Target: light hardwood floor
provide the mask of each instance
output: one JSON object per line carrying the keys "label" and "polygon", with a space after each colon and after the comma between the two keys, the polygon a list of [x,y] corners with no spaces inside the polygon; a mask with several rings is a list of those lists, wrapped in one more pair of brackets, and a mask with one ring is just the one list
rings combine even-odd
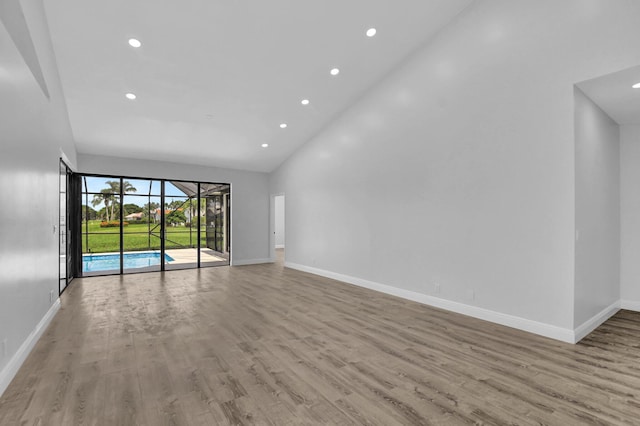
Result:
{"label": "light hardwood floor", "polygon": [[76,280],[62,297],[62,308],[0,401],[0,425],[187,425],[254,424],[262,425],[369,424],[385,425],[530,424],[569,425],[596,424],[640,424],[640,314],[622,311],[577,345],[570,345],[282,267],[282,264],[215,268]]}

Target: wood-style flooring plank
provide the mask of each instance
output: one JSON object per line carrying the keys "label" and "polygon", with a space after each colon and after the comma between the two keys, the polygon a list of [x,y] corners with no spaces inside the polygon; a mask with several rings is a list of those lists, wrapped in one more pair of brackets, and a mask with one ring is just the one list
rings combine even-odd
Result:
{"label": "wood-style flooring plank", "polygon": [[62,307],[0,400],[0,425],[419,425],[638,425],[640,417],[640,312],[621,311],[575,346],[282,267],[282,258],[275,264],[76,279],[62,297]]}

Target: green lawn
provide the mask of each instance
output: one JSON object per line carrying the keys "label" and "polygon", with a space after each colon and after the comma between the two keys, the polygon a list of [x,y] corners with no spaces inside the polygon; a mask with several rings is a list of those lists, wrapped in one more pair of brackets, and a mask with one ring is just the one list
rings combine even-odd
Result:
{"label": "green lawn", "polygon": [[[91,220],[88,225],[88,231],[86,221],[82,225],[82,245],[83,253],[120,252],[119,227],[101,228],[99,220]],[[159,226],[155,224],[145,224],[132,223],[124,227],[124,251],[151,250],[160,250]],[[166,248],[197,247],[197,229],[183,226],[168,226],[166,233]],[[202,246],[206,246],[205,229],[203,225],[202,230]],[[151,229],[151,237],[148,230]]]}

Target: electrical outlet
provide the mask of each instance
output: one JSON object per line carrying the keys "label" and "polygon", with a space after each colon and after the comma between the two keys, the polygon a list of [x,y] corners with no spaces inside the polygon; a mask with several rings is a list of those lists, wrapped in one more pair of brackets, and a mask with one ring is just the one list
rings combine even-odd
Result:
{"label": "electrical outlet", "polygon": [[54,299],[54,292],[52,289],[50,292],[50,303],[53,303]]}
{"label": "electrical outlet", "polygon": [[441,291],[441,287],[440,283],[435,283],[434,286],[435,293],[440,293]]}
{"label": "electrical outlet", "polygon": [[469,291],[469,297],[471,301],[474,301],[475,299],[475,292],[473,289]]}
{"label": "electrical outlet", "polygon": [[0,348],[1,352],[3,358],[6,358],[7,354],[7,338],[3,339],[1,345],[2,347]]}

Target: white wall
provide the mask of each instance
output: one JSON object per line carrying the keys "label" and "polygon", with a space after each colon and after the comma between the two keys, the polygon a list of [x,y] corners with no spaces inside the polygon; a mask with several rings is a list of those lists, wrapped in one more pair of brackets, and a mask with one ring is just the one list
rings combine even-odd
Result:
{"label": "white wall", "polygon": [[136,177],[178,179],[230,183],[232,190],[231,198],[232,219],[231,240],[232,264],[237,265],[270,261],[269,232],[269,206],[268,175],[264,173],[243,171],[146,160],[140,160],[79,154],[78,159],[80,171],[84,173],[107,174]]}
{"label": "white wall", "polygon": [[621,139],[620,157],[621,165],[621,296],[623,308],[640,310],[640,125],[620,125]]}
{"label": "white wall", "polygon": [[575,201],[576,205],[575,280],[575,299],[574,318],[575,326],[581,325],[620,300],[620,134],[618,124],[580,90],[577,86],[574,91],[575,101],[575,165],[576,187]]}
{"label": "white wall", "polygon": [[495,320],[523,324],[535,331],[538,326],[562,335],[574,329],[574,113],[573,84],[640,63],[636,42],[640,37],[640,2],[617,0],[511,2],[513,1],[475,1],[458,19],[294,155],[272,174],[271,193],[287,193],[287,259],[291,265],[314,268],[468,305]]}
{"label": "white wall", "polygon": [[285,198],[283,195],[275,196],[275,248],[285,248]]}
{"label": "white wall", "polygon": [[[0,212],[0,395],[4,390],[58,306],[58,173],[61,148],[73,164],[76,157],[63,96],[42,5],[39,0],[4,0],[0,8],[0,141],[0,195],[5,202]],[[15,44],[22,46],[30,65],[40,67],[42,73],[37,72],[46,84],[48,98]],[[2,342],[6,338],[7,355],[2,354]],[[11,22],[11,34],[3,22]],[[54,301],[50,299],[50,292],[54,292]],[[25,21],[31,31],[29,35]]]}

